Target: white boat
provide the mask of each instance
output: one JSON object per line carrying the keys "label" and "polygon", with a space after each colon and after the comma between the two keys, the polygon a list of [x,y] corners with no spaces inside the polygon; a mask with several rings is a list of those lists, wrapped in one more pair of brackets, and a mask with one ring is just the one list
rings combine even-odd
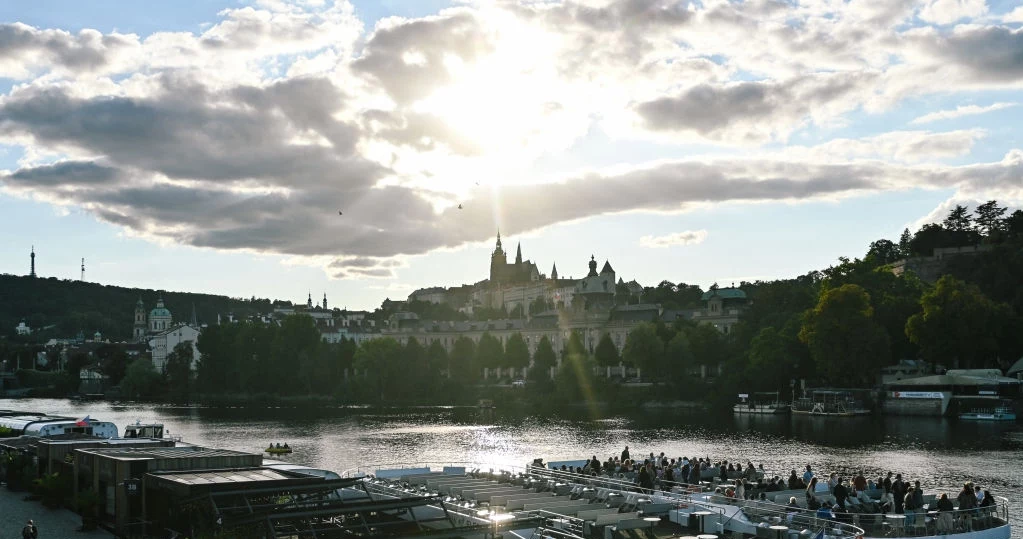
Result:
{"label": "white boat", "polygon": [[744,393],[738,394],[739,402],[733,405],[733,412],[737,414],[766,414],[770,415],[779,414],[787,414],[790,410],[790,405],[786,403],[780,402],[779,392],[761,392],[752,394]]}
{"label": "white boat", "polygon": [[168,439],[176,442],[181,441],[180,436],[171,436],[170,432],[165,430],[163,423],[143,423],[137,420],[135,424],[129,425],[125,427],[123,438],[128,439],[144,438],[155,439]]}
{"label": "white boat", "polygon": [[[347,476],[361,477],[366,491],[375,499],[434,500],[403,514],[423,524],[423,532],[430,532],[434,519],[443,527],[451,526],[441,515],[467,527],[461,537],[484,537],[472,532],[504,533],[506,537],[556,537],[566,539],[582,539],[588,537],[650,537],[653,526],[659,528],[659,535],[733,535],[786,539],[803,539],[821,536],[842,539],[882,538],[906,536],[963,539],[1011,539],[1007,500],[999,496],[991,507],[941,515],[925,512],[898,515],[846,513],[840,518],[826,518],[811,510],[791,507],[772,501],[739,500],[709,491],[707,487],[677,483],[647,492],[628,479],[592,476],[543,468],[534,463],[523,468],[503,466],[494,467],[466,465],[439,468],[426,465],[404,468],[380,468],[373,471],[345,472]],[[775,497],[805,499],[803,490],[774,492]]]}
{"label": "white boat", "polygon": [[968,420],[999,421],[1015,421],[1017,417],[1014,411],[1008,407],[998,407],[992,410],[973,410],[959,414],[959,419]]}

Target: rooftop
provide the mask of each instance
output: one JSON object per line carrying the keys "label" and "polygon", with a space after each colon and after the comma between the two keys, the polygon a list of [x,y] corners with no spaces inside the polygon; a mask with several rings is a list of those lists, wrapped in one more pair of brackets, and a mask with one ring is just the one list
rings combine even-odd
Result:
{"label": "rooftop", "polygon": [[259,454],[228,450],[207,448],[196,446],[185,446],[183,447],[149,448],[98,448],[82,449],[78,451],[117,460],[156,460],[206,458],[252,456],[262,458]]}

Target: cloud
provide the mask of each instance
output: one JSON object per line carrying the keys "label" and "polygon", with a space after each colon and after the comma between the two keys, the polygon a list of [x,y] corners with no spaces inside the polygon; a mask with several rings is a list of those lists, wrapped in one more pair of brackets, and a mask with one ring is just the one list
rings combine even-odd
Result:
{"label": "cloud", "polygon": [[351,257],[347,258],[338,258],[330,262],[327,267],[328,273],[335,279],[360,279],[364,278],[385,279],[396,277],[395,270],[406,265],[402,262],[394,259],[370,257]]}
{"label": "cloud", "polygon": [[679,232],[661,236],[644,236],[640,238],[640,245],[649,248],[664,248],[679,245],[694,245],[702,243],[707,238],[707,230],[700,230]]}
{"label": "cloud", "polygon": [[794,129],[814,116],[828,117],[854,108],[856,101],[845,98],[866,88],[877,76],[873,74],[834,74],[795,78],[785,81],[751,81],[716,85],[704,84],[689,88],[674,96],[660,98],[640,104],[635,108],[647,127],[658,131],[693,132],[711,139],[762,142],[785,137]]}
{"label": "cloud", "polygon": [[876,159],[908,163],[915,163],[962,156],[969,153],[977,141],[985,137],[987,133],[980,129],[971,129],[940,132],[918,131],[895,131],[873,136],[855,139],[839,138],[812,147],[790,146],[782,152],[786,155],[797,159],[820,160]]}
{"label": "cloud", "polygon": [[0,77],[22,79],[30,77],[38,71],[47,68],[59,69],[67,71],[94,71],[103,69],[113,63],[117,57],[138,46],[138,36],[114,33],[103,34],[95,30],[85,29],[76,34],[56,29],[41,30],[21,23],[0,23]]}
{"label": "cloud", "polygon": [[963,106],[959,106],[952,110],[942,110],[926,114],[916,118],[909,123],[913,124],[920,124],[944,120],[953,119],[966,116],[983,114],[1011,107],[1017,106],[1018,103],[999,102],[986,106],[971,105]]}
{"label": "cloud", "polygon": [[1002,17],[1002,21],[1006,23],[1023,23],[1023,6],[1019,6],[1012,11],[1006,14]]}
{"label": "cloud", "polygon": [[919,17],[925,21],[943,25],[954,23],[963,19],[981,17],[987,13],[986,0],[930,0],[919,10]]}

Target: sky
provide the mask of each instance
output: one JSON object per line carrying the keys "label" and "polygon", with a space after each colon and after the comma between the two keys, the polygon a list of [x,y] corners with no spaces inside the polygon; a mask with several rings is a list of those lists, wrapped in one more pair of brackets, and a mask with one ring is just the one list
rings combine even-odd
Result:
{"label": "sky", "polygon": [[331,306],[373,310],[385,298],[404,299],[414,288],[468,284],[487,278],[496,232],[513,258],[516,246],[544,272],[581,278],[591,255],[610,262],[620,277],[652,287],[664,279],[703,286],[792,277],[864,254],[870,243],[943,218],[950,208],[995,199],[1014,209],[1023,204],[1023,6],[1004,0],[691,0],[497,0],[489,1],[183,0],[168,2],[38,0],[0,3],[0,228],[0,273],[27,274],[33,245],[38,275],[77,280],[84,257],[85,280],[112,285],[301,301],[326,294]]}

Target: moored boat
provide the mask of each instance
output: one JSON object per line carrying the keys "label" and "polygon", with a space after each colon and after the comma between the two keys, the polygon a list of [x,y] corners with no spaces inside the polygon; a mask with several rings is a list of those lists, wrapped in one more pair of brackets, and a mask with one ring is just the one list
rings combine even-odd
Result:
{"label": "moored boat", "polygon": [[849,417],[869,415],[871,411],[861,394],[863,390],[841,389],[807,389],[804,397],[796,400],[792,405],[792,413],[796,414],[820,416]]}
{"label": "moored boat", "polygon": [[778,392],[759,392],[750,394],[746,393],[742,393],[738,394],[739,402],[733,405],[733,412],[737,414],[788,414],[791,408],[789,404],[781,401]]}

